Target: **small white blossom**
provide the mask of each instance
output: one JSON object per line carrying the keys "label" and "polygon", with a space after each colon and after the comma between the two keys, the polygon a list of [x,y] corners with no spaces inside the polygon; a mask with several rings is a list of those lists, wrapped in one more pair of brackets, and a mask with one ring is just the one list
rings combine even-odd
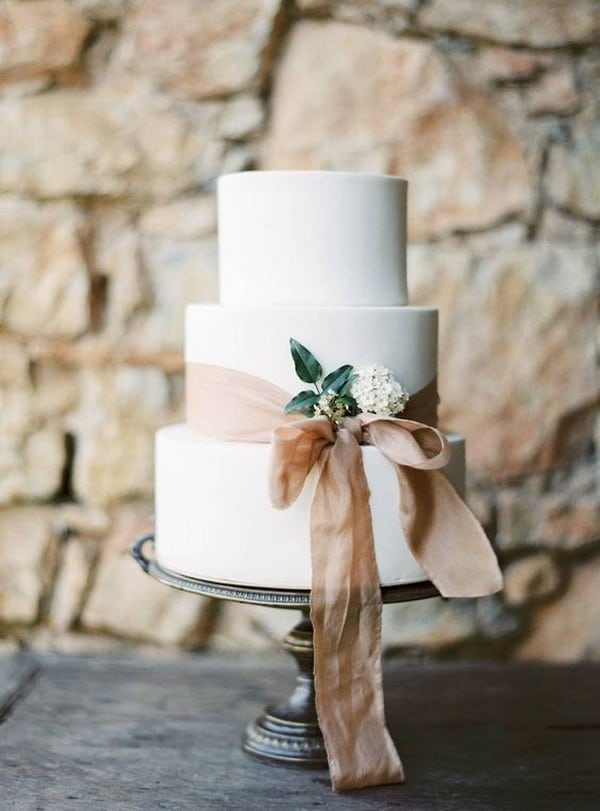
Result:
{"label": "small white blossom", "polygon": [[359,411],[372,413],[384,416],[395,416],[403,411],[409,398],[409,392],[393,376],[390,370],[380,364],[375,364],[356,371],[356,377],[351,387],[350,392],[358,404]]}
{"label": "small white blossom", "polygon": [[318,416],[322,415],[326,417],[335,424],[339,423],[347,414],[348,410],[346,405],[337,399],[339,395],[332,390],[322,393],[314,409],[314,415]]}

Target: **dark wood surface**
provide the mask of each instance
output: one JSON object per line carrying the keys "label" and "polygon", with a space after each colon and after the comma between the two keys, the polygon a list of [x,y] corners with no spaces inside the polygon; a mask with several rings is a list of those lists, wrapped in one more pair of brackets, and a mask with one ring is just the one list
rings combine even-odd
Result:
{"label": "dark wood surface", "polygon": [[279,657],[220,659],[200,656],[171,659],[40,657],[21,655],[0,661],[0,794],[1,811],[35,811],[166,809],[239,809],[243,811],[279,809],[396,809],[459,811],[560,809],[600,809],[600,666],[533,666],[525,665],[385,663],[388,722],[407,769],[408,783],[336,796],[330,789],[327,773],[265,764],[243,753],[238,745],[244,723],[258,714],[266,701],[285,697],[293,682],[293,664]]}

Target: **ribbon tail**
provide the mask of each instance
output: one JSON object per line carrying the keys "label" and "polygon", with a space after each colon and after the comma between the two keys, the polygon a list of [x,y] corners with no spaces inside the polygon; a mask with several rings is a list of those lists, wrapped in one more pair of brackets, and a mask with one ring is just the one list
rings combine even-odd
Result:
{"label": "ribbon tail", "polygon": [[478,597],[492,594],[502,589],[503,583],[501,571],[490,543],[478,521],[442,473],[436,470],[421,470],[395,464],[400,490],[400,518],[406,539],[415,558],[444,597]]}
{"label": "ribbon tail", "polygon": [[381,593],[375,557],[368,488],[360,448],[351,432],[340,429],[335,443],[323,451],[323,463],[312,506],[311,517],[312,573],[311,616],[314,628],[315,663],[314,668],[317,713],[327,752],[333,788],[338,791],[404,781],[401,761],[385,724],[381,666]]}

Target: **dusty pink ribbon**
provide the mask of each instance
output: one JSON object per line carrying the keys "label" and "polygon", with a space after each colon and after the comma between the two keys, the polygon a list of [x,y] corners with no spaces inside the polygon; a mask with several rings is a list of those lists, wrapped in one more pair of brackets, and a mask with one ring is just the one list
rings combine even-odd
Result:
{"label": "dusty pink ribbon", "polygon": [[[311,470],[318,464],[320,471],[311,509],[310,523],[312,567],[311,616],[314,628],[316,705],[334,789],[343,790],[404,781],[403,767],[385,724],[381,669],[381,592],[375,556],[368,487],[362,461],[361,443],[375,445],[395,468],[400,492],[400,523],[411,551],[443,597],[471,597],[491,594],[502,588],[502,577],[494,554],[480,525],[439,469],[449,461],[448,440],[434,427],[418,420],[362,414],[347,418],[335,429],[326,417],[300,418],[282,412],[291,395],[265,380],[229,368],[199,364],[187,364],[187,423],[205,435],[220,440],[271,442],[270,494],[273,507],[286,508],[297,499]],[[410,398],[408,417],[419,411],[435,421],[435,383]]]}

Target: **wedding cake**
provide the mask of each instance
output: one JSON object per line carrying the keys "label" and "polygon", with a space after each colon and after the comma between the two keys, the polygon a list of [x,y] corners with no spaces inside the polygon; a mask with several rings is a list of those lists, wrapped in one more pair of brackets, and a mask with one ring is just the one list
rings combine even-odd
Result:
{"label": "wedding cake", "polygon": [[[411,395],[430,387],[437,375],[437,310],[408,304],[406,280],[406,181],[395,177],[343,172],[259,171],[223,175],[218,182],[218,199],[220,303],[189,305],[186,313],[185,354],[188,370],[198,364],[236,370],[268,381],[293,396],[300,387],[290,353],[290,337],[309,350],[327,370],[351,363],[356,370],[382,364]],[[222,441],[203,434],[189,422],[160,429],[156,437],[156,554],[159,565],[172,571],[201,579],[251,586],[290,589],[311,588],[310,510],[318,474],[318,465],[310,474],[298,499],[287,509],[275,509],[269,500],[268,481],[271,447],[268,442]],[[428,578],[407,545],[398,517],[398,484],[393,466],[374,445],[360,445],[369,490],[376,560],[381,585],[417,583]],[[452,455],[443,471],[457,492],[464,496],[465,444],[462,436],[447,433]]]}

